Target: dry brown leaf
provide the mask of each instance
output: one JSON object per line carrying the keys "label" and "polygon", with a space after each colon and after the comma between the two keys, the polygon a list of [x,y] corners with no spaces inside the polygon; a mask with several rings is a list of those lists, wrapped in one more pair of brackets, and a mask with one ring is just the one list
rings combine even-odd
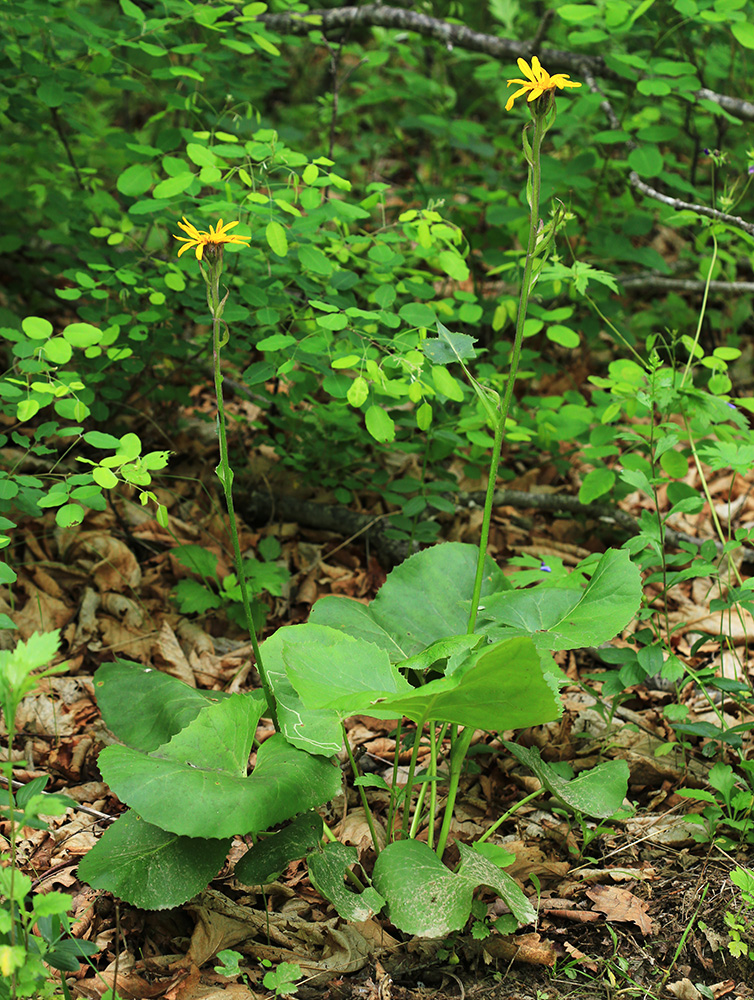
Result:
{"label": "dry brown leaf", "polygon": [[532,872],[540,878],[555,878],[559,880],[563,879],[570,870],[571,865],[567,862],[549,860],[545,855],[541,847],[533,843],[519,840],[507,842],[502,846],[515,855],[516,859],[511,866],[506,868],[506,872],[515,878],[525,878]]}
{"label": "dry brown leaf", "polygon": [[669,621],[671,625],[678,625],[683,624],[695,631],[717,635],[722,633],[736,645],[741,644],[754,638],[754,619],[749,611],[739,605],[733,610],[715,614],[710,614],[707,605],[684,604],[669,615]]}
{"label": "dry brown leaf", "polygon": [[183,971],[183,977],[178,980],[172,987],[165,992],[165,1000],[187,1000],[197,996],[202,987],[201,982],[201,974],[199,968],[192,963],[188,968]]}
{"label": "dry brown leaf", "polygon": [[370,950],[369,942],[351,925],[341,925],[339,918],[312,922],[297,916],[257,910],[236,903],[216,891],[208,889],[186,907],[198,918],[187,955],[199,966],[220,949],[237,945],[240,951],[254,955],[258,959],[267,958],[274,962],[287,961],[299,963],[306,976],[325,980],[333,975],[358,971],[367,963]]}
{"label": "dry brown leaf", "polygon": [[599,966],[584,953],[567,941],[564,941],[564,950],[573,958],[578,961],[592,972],[597,974]]}
{"label": "dry brown leaf", "polygon": [[[628,881],[642,881],[655,878],[657,873],[655,869],[647,863],[640,867],[621,867],[601,869],[586,869],[575,873],[582,882],[598,882],[608,880],[615,882]],[[578,883],[573,883],[574,888],[578,888]],[[560,891],[564,890],[561,885]]]}
{"label": "dry brown leaf", "polygon": [[352,922],[351,926],[360,933],[365,940],[369,943],[371,953],[375,954],[384,949],[392,951],[400,947],[400,942],[387,932],[381,922],[372,917],[367,920],[359,922]]}
{"label": "dry brown leaf", "polygon": [[684,978],[673,983],[667,983],[667,990],[679,1000],[702,1000],[702,995],[700,992],[688,978]]}
{"label": "dry brown leaf", "polygon": [[311,605],[317,600],[318,594],[318,589],[316,580],[319,573],[319,567],[315,565],[307,574],[297,589],[295,601],[298,603],[303,603]]}
{"label": "dry brown leaf", "polygon": [[712,983],[709,987],[713,994],[716,1000],[721,997],[725,996],[736,989],[736,984],[734,980],[728,980],[713,984]]}
{"label": "dry brown leaf", "polygon": [[141,569],[133,553],[125,543],[112,535],[99,532],[83,532],[78,535],[75,545],[69,555],[74,561],[90,562],[94,556],[95,562],[87,568],[99,592],[116,592],[137,591],[141,583]]}
{"label": "dry brown leaf", "polygon": [[72,620],[76,613],[75,609],[57,598],[48,594],[36,587],[30,581],[19,578],[19,582],[29,597],[22,609],[13,613],[15,625],[23,640],[27,640],[35,632],[46,632],[56,629],[63,629]]}
{"label": "dry brown leaf", "polygon": [[[356,846],[360,856],[372,847],[372,838],[365,811],[362,807],[349,811],[336,834],[342,843]],[[386,837],[384,827],[375,816],[373,822],[380,849],[384,847]]]}
{"label": "dry brown leaf", "polygon": [[[255,1000],[260,994],[255,993],[242,983],[232,983],[222,986],[205,984],[186,980],[185,986],[182,982],[172,991],[165,994],[166,1000],[211,1000]],[[262,995],[267,996],[269,991],[265,991]]]}
{"label": "dry brown leaf", "polygon": [[186,959],[200,967],[214,955],[224,949],[232,948],[236,945],[252,937],[261,930],[264,921],[263,914],[259,914],[259,919],[252,919],[252,912],[246,908],[238,907],[239,911],[247,910],[247,914],[240,916],[225,914],[206,906],[194,904],[190,904],[186,906],[197,918]]}
{"label": "dry brown leaf", "polygon": [[101,604],[101,596],[93,587],[86,587],[81,598],[74,635],[70,641],[71,648],[75,649],[88,644],[98,633],[97,613]]}
{"label": "dry brown leaf", "polygon": [[195,677],[184,652],[170,624],[165,621],[155,642],[152,653],[152,661],[155,667],[161,671],[182,681],[192,687],[196,687]]}
{"label": "dry brown leaf", "polygon": [[59,887],[67,888],[76,884],[77,880],[76,869],[76,864],[72,864],[62,869],[53,868],[35,882],[34,892],[45,893]]}
{"label": "dry brown leaf", "polygon": [[94,832],[95,818],[87,814],[77,812],[72,820],[54,831],[54,836],[57,846],[53,856],[67,858],[72,856],[81,857],[94,847],[98,838]]}
{"label": "dry brown leaf", "polygon": [[484,943],[484,951],[494,959],[501,959],[505,961],[517,961],[540,966],[551,967],[555,965],[557,954],[554,943],[546,939],[542,939],[539,933],[533,932],[515,936],[494,936],[487,939]]}
{"label": "dry brown leaf", "polygon": [[550,917],[556,917],[582,923],[599,921],[601,918],[599,914],[589,910],[577,909],[571,906],[570,902],[566,900],[547,899],[542,901],[540,907],[540,914],[543,913]]}
{"label": "dry brown leaf", "polygon": [[636,816],[626,821],[626,831],[630,836],[640,840],[646,839],[651,842],[675,847],[681,847],[694,841],[694,834],[699,833],[699,826],[690,822],[682,817],[669,813],[665,814],[649,814],[642,816]]}
{"label": "dry brown leaf", "polygon": [[586,895],[595,903],[593,908],[605,914],[608,920],[619,922],[627,922],[636,924],[645,936],[655,933],[655,926],[648,914],[649,904],[635,896],[628,890],[615,886],[602,886],[598,885],[586,891]]}

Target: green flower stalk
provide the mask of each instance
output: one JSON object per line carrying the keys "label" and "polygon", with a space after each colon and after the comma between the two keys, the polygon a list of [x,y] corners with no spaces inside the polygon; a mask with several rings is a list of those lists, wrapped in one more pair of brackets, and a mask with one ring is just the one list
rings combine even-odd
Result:
{"label": "green flower stalk", "polygon": [[216,227],[210,226],[209,232],[198,230],[184,218],[184,222],[177,225],[189,235],[174,237],[184,242],[177,256],[194,246],[206,287],[208,305],[212,317],[213,372],[217,409],[217,425],[220,450],[220,463],[216,470],[223,488],[228,514],[236,570],[244,613],[257,668],[275,728],[278,729],[274,696],[265,670],[252,615],[238,534],[232,490],[233,474],[229,459],[222,382],[221,349],[229,341],[229,328],[222,315],[229,291],[220,299],[220,280],[223,268],[223,251],[225,243],[248,245],[249,238],[228,234],[228,230],[239,223],[235,222],[224,224],[220,219]]}
{"label": "green flower stalk", "polygon": [[[567,87],[581,87],[580,83],[570,81],[566,74],[549,75],[534,56],[530,67],[522,58],[517,62],[526,79],[508,79],[508,85],[517,84],[521,87],[507,101],[505,110],[510,110],[516,98],[526,93],[532,120],[523,127],[522,138],[524,155],[528,165],[526,195],[530,210],[530,222],[527,252],[525,258],[510,367],[502,396],[497,395],[497,406],[487,408],[494,430],[494,437],[479,545],[479,552],[467,632],[474,634],[479,607],[497,475],[521,353],[524,327],[530,294],[546,258],[545,253],[553,241],[558,224],[557,218],[545,226],[540,222],[539,209],[541,182],[540,152],[544,136],[554,122],[556,114],[555,91]],[[463,764],[474,734],[473,728],[467,727],[459,733],[451,732],[452,748],[450,753],[448,798],[437,845],[437,854],[441,858],[447,842]]]}
{"label": "green flower stalk", "polygon": [[508,84],[521,84],[520,89],[508,99],[505,110],[510,110],[515,98],[527,92],[532,121],[525,123],[522,134],[524,155],[528,165],[526,195],[530,210],[530,222],[527,253],[525,258],[510,367],[503,395],[499,396],[496,411],[492,414],[494,438],[481,532],[477,569],[467,632],[472,635],[475,628],[484,574],[484,564],[489,536],[493,500],[505,431],[520,359],[524,327],[530,294],[539,272],[545,261],[544,253],[552,243],[557,225],[557,219],[545,226],[540,222],[539,209],[541,182],[540,152],[543,138],[554,122],[556,114],[555,88],[582,86],[561,74],[550,77],[534,56],[531,71],[523,58],[517,61],[528,80],[511,79]]}

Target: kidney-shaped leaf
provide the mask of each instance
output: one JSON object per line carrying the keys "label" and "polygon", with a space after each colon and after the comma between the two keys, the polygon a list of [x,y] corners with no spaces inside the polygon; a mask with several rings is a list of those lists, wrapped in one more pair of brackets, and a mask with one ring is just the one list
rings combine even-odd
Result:
{"label": "kidney-shaped leaf", "polygon": [[473,889],[465,879],[460,879],[450,871],[425,843],[415,840],[405,840],[391,843],[381,851],[375,863],[372,879],[374,888],[387,902],[389,920],[405,933],[429,937],[442,937],[463,927],[470,915]]}
{"label": "kidney-shaped leaf", "polygon": [[628,551],[622,550],[607,550],[600,560],[588,585],[581,591],[543,586],[531,589],[496,593],[481,602],[480,618],[489,622],[483,629],[492,636],[530,635],[540,649],[563,650],[599,645],[611,639],[627,625],[640,605],[642,593],[640,572],[630,560]]}
{"label": "kidney-shaped leaf", "polygon": [[528,898],[514,879],[491,860],[469,846],[459,842],[457,845],[461,855],[461,863],[458,870],[458,875],[467,879],[473,886],[484,885],[494,890],[505,903],[521,925],[536,920],[536,912]]}
{"label": "kidney-shaped leaf", "polygon": [[291,862],[304,858],[311,852],[318,849],[323,833],[323,823],[321,817],[313,810],[298,817],[282,831],[261,841],[250,849],[235,866],[234,875],[242,884],[249,886],[269,884],[277,879]]}
{"label": "kidney-shaped leaf", "polygon": [[[413,690],[406,680],[391,663],[386,651],[371,643],[350,636],[330,627],[311,624],[283,627],[282,656],[288,676],[306,706],[334,710],[345,705],[345,714],[353,714],[351,704],[370,704],[374,702],[375,691],[391,694],[405,694]],[[392,714],[381,714],[375,709],[375,717],[394,718]]]}
{"label": "kidney-shaped leaf", "polygon": [[355,893],[347,888],[344,882],[345,872],[358,861],[358,852],[354,846],[337,843],[329,843],[321,850],[308,856],[309,877],[314,887],[327,899],[332,903],[340,916],[348,921],[365,921],[383,909],[385,901],[373,887],[367,887],[360,893]]}
{"label": "kidney-shaped leaf", "polygon": [[553,663],[548,670],[543,667],[542,658],[530,639],[520,637],[493,644],[474,656],[471,664],[447,677],[432,681],[407,695],[380,699],[378,706],[399,715],[404,715],[421,725],[429,719],[494,731],[521,728],[557,719],[563,709],[558,695],[557,668]]}
{"label": "kidney-shaped leaf", "polygon": [[[449,676],[432,681],[418,688],[407,687],[402,691],[367,690],[347,692],[333,688],[329,676],[323,676],[317,686],[311,681],[306,688],[311,707],[320,707],[325,704],[345,717],[363,712],[373,715],[379,712],[381,717],[398,718],[405,715],[420,726],[429,719],[494,731],[520,728],[556,719],[562,710],[558,695],[557,668],[551,661],[543,666],[542,657],[529,638],[517,637],[491,645],[472,655],[472,663]],[[299,685],[299,675],[305,673],[309,680],[308,667],[301,666],[305,658],[302,647],[301,661],[289,662],[289,673],[294,684]]]}
{"label": "kidney-shaped leaf", "polygon": [[491,862],[460,842],[462,862],[457,873],[452,873],[425,843],[414,840],[393,842],[382,850],[374,866],[373,885],[387,901],[389,918],[396,927],[407,933],[428,937],[441,937],[462,928],[470,916],[473,890],[480,885],[486,885],[499,893],[521,924],[531,922],[537,916],[526,896],[512,878]]}
{"label": "kidney-shaped leaf", "polygon": [[[364,639],[387,651],[393,663],[418,653],[438,640],[466,633],[473,590],[478,549],[474,546],[460,543],[444,543],[414,554],[393,570],[369,607],[349,598],[329,596],[317,601],[312,610],[309,621],[314,624],[327,625],[354,637]],[[487,558],[481,598],[510,588],[510,584],[494,561]]]}
{"label": "kidney-shaped leaf", "polygon": [[539,751],[535,748],[526,748],[515,743],[504,741],[506,748],[522,763],[532,770],[545,788],[554,796],[579,813],[600,818],[610,817],[621,807],[627,792],[629,773],[628,764],[622,760],[607,761],[569,780],[558,774],[551,766],[541,759]]}
{"label": "kidney-shaped leaf", "polygon": [[222,867],[230,847],[230,840],[208,840],[178,836],[147,823],[132,810],[117,819],[78,864],[79,877],[94,888],[105,890],[135,906],[145,909],[163,909],[178,906],[203,890]]}
{"label": "kidney-shaped leaf", "polygon": [[99,765],[104,779],[119,798],[137,810],[148,822],[181,836],[219,838],[263,830],[328,800],[340,790],[340,771],[331,762],[291,747],[282,735],[276,734],[260,747],[254,772],[247,777],[247,765],[260,710],[260,701],[238,694],[208,708],[168,743],[148,755],[120,745],[108,747],[100,754]]}
{"label": "kidney-shaped leaf", "polygon": [[264,642],[262,650],[267,677],[275,699],[278,724],[282,733],[292,745],[308,752],[329,757],[341,750],[343,736],[340,718],[337,713],[324,709],[306,707],[288,677],[282,651],[287,632],[293,626],[287,626],[280,629]]}
{"label": "kidney-shaped leaf", "polygon": [[97,670],[94,681],[95,694],[99,708],[106,725],[117,738],[132,747],[148,752],[162,745],[187,725],[206,707],[228,697],[224,692],[200,691],[169,675],[127,660],[118,660],[110,663],[105,663]]}

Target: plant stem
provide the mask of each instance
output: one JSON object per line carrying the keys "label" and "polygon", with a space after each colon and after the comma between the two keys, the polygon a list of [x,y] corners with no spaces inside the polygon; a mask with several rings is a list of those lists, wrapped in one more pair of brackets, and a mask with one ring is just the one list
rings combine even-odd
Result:
{"label": "plant stem", "polygon": [[439,732],[436,731],[433,724],[431,731],[431,753],[432,757],[431,768],[431,772],[435,780],[431,782],[430,793],[430,801],[428,819],[428,846],[433,849],[434,843],[434,832],[437,802],[437,787],[438,771],[437,767],[438,759],[438,747],[442,744],[447,728],[447,724],[443,724]]}
{"label": "plant stem", "polygon": [[[10,924],[8,934],[11,949],[16,948],[17,934],[16,919],[20,911],[15,896],[15,883],[17,856],[16,845],[15,800],[13,793],[13,783],[12,774],[13,770],[12,753],[13,742],[15,734],[15,715],[6,720],[8,735],[8,762],[3,769],[6,773],[8,782],[9,822],[8,836],[10,872],[9,870],[8,895],[10,911]],[[16,968],[13,964],[11,971],[10,996],[15,1000],[17,983]]]}
{"label": "plant stem", "polygon": [[424,806],[424,802],[426,795],[428,782],[424,781],[421,785],[414,811],[408,835],[409,839],[415,839],[421,825],[422,813]]}
{"label": "plant stem", "polygon": [[[533,137],[530,144],[526,133],[532,126],[531,122],[524,127],[522,139],[525,155],[529,166],[527,192],[530,209],[530,227],[509,370],[504,392],[498,403],[494,432],[494,439],[480,537],[477,566],[467,629],[467,634],[474,634],[484,577],[493,502],[498,468],[505,436],[505,431],[520,359],[526,315],[531,288],[534,263],[538,253],[539,209],[541,186],[540,154],[542,141],[556,114],[553,95],[547,95],[547,102],[540,107],[531,106],[533,118]],[[450,759],[450,786],[437,848],[438,857],[442,857],[448,838],[463,762],[473,737],[473,729],[466,727],[454,742]]]}
{"label": "plant stem", "polygon": [[[221,349],[228,339],[227,326],[221,318],[226,297],[220,301],[219,285],[222,268],[222,247],[211,262],[209,277],[201,268],[207,287],[207,297],[212,319],[214,384],[217,404],[217,423],[220,452],[220,464],[216,470],[222,484],[227,508],[236,569],[244,612],[257,668],[275,729],[279,730],[275,701],[264,666],[251,610],[237,527],[232,490],[233,474],[229,459],[222,384]],[[221,335],[222,325],[226,328],[225,339]]]}
{"label": "plant stem", "polygon": [[399,720],[395,733],[395,745],[393,766],[390,790],[390,800],[386,825],[386,834],[388,842],[394,841],[393,830],[393,824],[396,811],[397,785],[397,776],[399,764],[399,757],[402,729],[402,720]]}
{"label": "plant stem", "polygon": [[[380,847],[377,838],[372,815],[365,788],[360,785],[358,789],[365,815],[372,839],[375,855],[377,858],[380,853]],[[353,753],[344,724],[342,723],[343,737],[354,779],[358,778],[359,774]]]}
{"label": "plant stem", "polygon": [[[531,287],[532,271],[537,249],[537,238],[539,227],[539,206],[541,186],[540,150],[543,138],[552,121],[549,110],[535,115],[533,138],[527,158],[529,164],[530,212],[530,224],[527,254],[525,259],[510,367],[504,393],[498,405],[493,447],[481,529],[477,567],[467,632],[474,634],[484,576],[484,571],[498,467],[505,436],[506,423],[510,407],[520,359],[526,315]],[[524,134],[524,148],[527,150],[528,143]],[[523,133],[530,127],[531,123],[527,123]]]}
{"label": "plant stem", "polygon": [[420,727],[417,725],[415,732],[415,736],[404,795],[402,827],[402,839],[406,839],[409,828],[410,806],[414,783],[414,778],[418,756],[418,752],[422,734]]}
{"label": "plant stem", "polygon": [[541,787],[540,789],[527,795],[503,814],[486,830],[482,836],[477,839],[476,844],[482,843],[486,840],[513,814],[524,805],[542,795],[547,790]]}
{"label": "plant stem", "polygon": [[438,838],[436,852],[438,857],[442,858],[447,842],[460,780],[463,764],[474,734],[474,727],[466,727],[457,737],[450,755],[449,784],[448,798],[445,806],[442,826]]}

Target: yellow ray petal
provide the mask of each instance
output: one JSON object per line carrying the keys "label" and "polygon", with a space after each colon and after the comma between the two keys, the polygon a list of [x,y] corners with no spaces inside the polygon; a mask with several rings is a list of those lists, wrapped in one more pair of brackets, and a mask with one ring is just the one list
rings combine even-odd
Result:
{"label": "yellow ray petal", "polygon": [[521,71],[527,79],[532,82],[536,82],[536,78],[529,67],[529,66],[523,58],[518,58],[517,63]]}

